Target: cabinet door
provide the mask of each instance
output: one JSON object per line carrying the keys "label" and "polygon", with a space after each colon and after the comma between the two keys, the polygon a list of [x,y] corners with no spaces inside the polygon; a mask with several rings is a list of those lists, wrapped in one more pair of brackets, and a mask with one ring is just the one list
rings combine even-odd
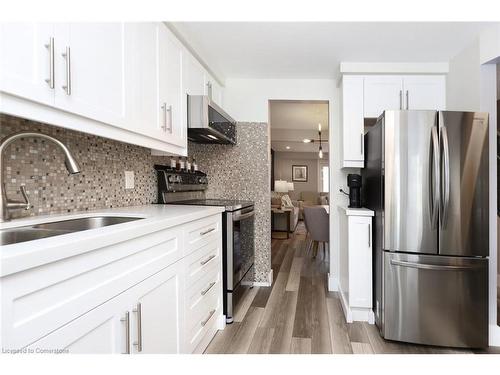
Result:
{"label": "cabinet door", "polygon": [[412,110],[444,110],[446,105],[446,85],[444,76],[419,76],[406,76],[403,78],[404,94],[404,108]]}
{"label": "cabinet door", "polygon": [[181,353],[183,349],[184,331],[184,279],[182,269],[182,262],[177,262],[160,272],[134,287],[137,303],[132,309],[132,332],[133,353],[148,354],[156,353],[169,354]]}
{"label": "cabinet door", "polygon": [[366,76],[364,79],[364,117],[371,118],[378,118],[384,110],[396,110],[403,109],[403,79],[399,76]]}
{"label": "cabinet door", "polygon": [[183,82],[184,92],[189,95],[206,95],[206,85],[205,72],[201,64],[189,53],[185,53],[185,57],[183,60]]}
{"label": "cabinet door", "polygon": [[124,58],[124,23],[73,23],[56,25],[57,44],[56,49],[56,78],[58,83],[56,87],[55,106],[76,114],[109,124],[117,126],[124,126],[125,120],[125,99],[124,66],[126,62]]}
{"label": "cabinet door", "polygon": [[120,295],[101,305],[67,324],[29,346],[27,349],[36,353],[42,351],[58,349],[66,352],[78,354],[102,354],[123,353],[127,353],[127,332],[130,333],[127,329],[127,314],[125,301]]}
{"label": "cabinet door", "polygon": [[158,108],[163,139],[167,142],[174,145],[182,147],[186,147],[187,143],[187,130],[183,106],[188,105],[183,94],[182,81],[182,64],[183,52],[182,47],[170,32],[165,25],[160,23],[158,26],[158,43],[159,69],[158,73],[159,77],[158,87],[159,91],[159,99]]}
{"label": "cabinet door", "polygon": [[363,167],[364,159],[364,140],[363,97],[363,76],[344,76],[343,81],[342,113],[343,119],[343,167]]}
{"label": "cabinet door", "polygon": [[1,23],[0,28],[0,90],[4,92],[49,105],[54,105],[54,80],[53,73],[51,81],[51,65],[53,48],[58,41],[54,39],[51,46],[51,38],[54,38],[54,28],[53,24],[37,23]]}
{"label": "cabinet door", "polygon": [[348,252],[349,260],[349,304],[351,307],[372,308],[372,227],[372,218],[361,216],[349,216],[348,220],[349,246]]}
{"label": "cabinet door", "polygon": [[125,74],[126,90],[125,88],[127,128],[137,133],[155,138],[159,138],[163,136],[160,131],[160,118],[158,84],[158,39],[157,32],[158,28],[156,23],[125,23],[125,59],[127,63],[125,66]]}
{"label": "cabinet door", "polygon": [[210,97],[213,102],[222,107],[222,88],[218,83],[212,76],[207,73],[206,72],[205,95],[206,95]]}

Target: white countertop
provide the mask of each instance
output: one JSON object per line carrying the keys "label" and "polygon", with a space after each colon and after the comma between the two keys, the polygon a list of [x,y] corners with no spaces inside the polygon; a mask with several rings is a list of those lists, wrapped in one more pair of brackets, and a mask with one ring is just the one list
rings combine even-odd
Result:
{"label": "white countertop", "polygon": [[36,240],[1,246],[0,253],[0,277],[16,272],[79,254],[99,248],[121,242],[160,230],[179,225],[223,212],[224,207],[150,204],[141,206],[125,207],[72,213],[68,214],[29,217],[0,223],[0,229],[5,229],[51,222],[68,220],[96,216],[121,216],[140,217],[144,219],[94,229],[60,235]]}
{"label": "white countertop", "polygon": [[347,216],[374,216],[374,211],[366,208],[350,208],[343,206],[338,205],[339,209],[343,210]]}

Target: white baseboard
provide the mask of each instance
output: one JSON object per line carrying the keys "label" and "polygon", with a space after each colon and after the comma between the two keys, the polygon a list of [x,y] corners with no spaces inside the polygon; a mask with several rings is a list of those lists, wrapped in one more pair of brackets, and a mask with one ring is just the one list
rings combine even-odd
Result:
{"label": "white baseboard", "polygon": [[369,308],[361,308],[349,307],[345,294],[340,289],[340,298],[342,309],[344,313],[347,323],[351,323],[355,321],[367,322],[370,324],[374,324],[375,320],[373,311]]}
{"label": "white baseboard", "polygon": [[271,269],[268,275],[267,280],[268,281],[260,282],[255,282],[254,281],[253,286],[264,287],[268,287],[272,286],[273,278],[273,270]]}
{"label": "white baseboard", "polygon": [[338,286],[338,282],[337,278],[329,273],[328,274],[328,290],[331,291],[337,291],[339,290]]}

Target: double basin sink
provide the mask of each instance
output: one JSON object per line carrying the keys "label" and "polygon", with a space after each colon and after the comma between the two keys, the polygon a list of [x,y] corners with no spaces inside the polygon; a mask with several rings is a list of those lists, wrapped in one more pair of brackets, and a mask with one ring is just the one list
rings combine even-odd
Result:
{"label": "double basin sink", "polygon": [[0,230],[0,245],[6,245],[41,239],[54,236],[99,228],[107,226],[120,224],[142,219],[144,218],[139,217],[101,216],[100,216],[95,216],[61,221],[51,222],[33,225]]}

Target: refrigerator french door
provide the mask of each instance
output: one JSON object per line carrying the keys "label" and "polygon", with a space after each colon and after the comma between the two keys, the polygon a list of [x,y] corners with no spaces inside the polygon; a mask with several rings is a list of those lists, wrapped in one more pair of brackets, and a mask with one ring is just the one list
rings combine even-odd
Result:
{"label": "refrigerator french door", "polygon": [[366,163],[364,172],[366,205],[375,211],[375,307],[376,323],[385,339],[432,345],[463,347],[485,347],[488,343],[488,187],[488,116],[483,113],[420,111],[385,111],[375,126],[365,136],[365,153]]}

